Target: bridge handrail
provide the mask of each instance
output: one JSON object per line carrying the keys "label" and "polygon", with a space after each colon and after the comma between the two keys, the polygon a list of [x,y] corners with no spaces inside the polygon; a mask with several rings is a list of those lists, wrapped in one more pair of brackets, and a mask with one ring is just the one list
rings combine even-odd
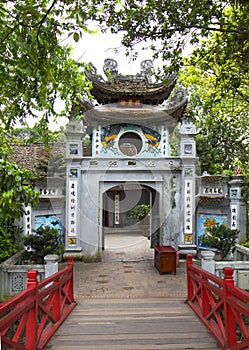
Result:
{"label": "bridge handrail", "polygon": [[240,350],[249,348],[249,331],[248,327],[249,321],[249,293],[242,289],[234,286],[233,273],[233,269],[229,267],[223,267],[224,279],[220,278],[193,265],[192,255],[187,255],[187,281],[188,295],[187,300],[189,305],[208,328],[220,344],[222,349]]}
{"label": "bridge handrail", "polygon": [[3,348],[25,350],[43,349],[52,336],[76,305],[74,298],[73,277],[73,259],[69,256],[67,267],[40,282],[37,281],[38,272],[31,269],[28,273],[27,289],[14,296],[0,304],[0,324],[1,344]]}

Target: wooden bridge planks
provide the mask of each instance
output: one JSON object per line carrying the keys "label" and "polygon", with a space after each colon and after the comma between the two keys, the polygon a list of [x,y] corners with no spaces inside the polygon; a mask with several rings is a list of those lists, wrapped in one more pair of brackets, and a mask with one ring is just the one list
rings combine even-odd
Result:
{"label": "wooden bridge planks", "polygon": [[189,349],[220,349],[220,347],[207,329],[184,301],[184,299],[174,297],[160,298],[137,298],[129,299],[109,298],[81,299],[77,306],[69,317],[48,344],[46,349],[74,350],[78,349],[87,350],[139,350],[153,350],[162,349],[166,350]]}

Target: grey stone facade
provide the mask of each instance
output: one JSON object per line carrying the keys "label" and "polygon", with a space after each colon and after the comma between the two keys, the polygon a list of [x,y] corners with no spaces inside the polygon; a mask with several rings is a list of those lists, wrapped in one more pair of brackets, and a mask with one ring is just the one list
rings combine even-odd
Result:
{"label": "grey stone facade", "polygon": [[[42,200],[39,210],[32,211],[32,224],[37,216],[54,215],[60,222],[65,235],[66,255],[99,255],[105,247],[105,235],[109,232],[115,232],[125,230],[137,230],[149,237],[152,245],[170,245],[184,253],[196,254],[199,246],[198,236],[203,233],[206,223],[212,220],[240,230],[240,242],[246,238],[246,210],[243,189],[243,176],[236,175],[231,181],[224,176],[196,175],[197,160],[195,140],[196,130],[192,122],[183,114],[188,100],[183,89],[178,90],[169,101],[168,98],[175,84],[175,76],[170,77],[168,86],[150,83],[143,74],[130,77],[115,75],[114,81],[105,81],[93,70],[89,78],[93,83],[93,93],[97,101],[93,104],[81,100],[82,122],[71,117],[65,132],[67,138],[66,147],[65,193],[60,189],[64,187],[57,178],[40,186]],[[130,210],[141,204],[150,205],[151,209],[146,228],[139,222],[130,217]],[[177,134],[178,151],[172,155],[173,134]],[[27,221],[24,226],[27,232]],[[84,144],[87,137],[88,145]]]}
{"label": "grey stone facade", "polygon": [[[147,202],[151,204],[151,211],[149,223],[149,234],[152,244],[171,245],[177,248],[179,245],[191,247],[196,250],[194,231],[195,222],[194,218],[195,206],[195,164],[196,160],[194,135],[195,129],[192,123],[183,121],[179,129],[180,141],[179,146],[180,156],[163,156],[158,145],[159,152],[153,156],[137,157],[124,156],[115,151],[115,145],[112,146],[116,157],[97,154],[99,155],[85,158],[80,147],[68,157],[67,174],[67,225],[67,253],[80,252],[94,255],[104,249],[104,238],[106,227],[105,217],[107,214],[109,220],[108,224],[109,228],[128,228],[133,225],[129,221],[129,212],[133,207],[141,202],[143,191],[147,191],[148,197]],[[74,143],[76,149],[85,135],[82,127],[82,135],[76,133],[79,139],[72,135],[73,126],[70,126],[67,144],[68,154]],[[117,196],[125,195],[125,200],[118,200],[118,212],[115,213],[115,198],[109,199],[108,209],[106,206],[106,199],[111,191],[115,192]],[[119,221],[124,214],[126,216],[125,225]],[[134,126],[130,123],[127,130],[133,130]],[[119,216],[118,221],[114,221],[115,214]],[[100,153],[103,145],[99,145]],[[80,129],[80,125],[74,129]],[[98,130],[101,134],[101,126]],[[170,149],[169,144],[166,149]]]}

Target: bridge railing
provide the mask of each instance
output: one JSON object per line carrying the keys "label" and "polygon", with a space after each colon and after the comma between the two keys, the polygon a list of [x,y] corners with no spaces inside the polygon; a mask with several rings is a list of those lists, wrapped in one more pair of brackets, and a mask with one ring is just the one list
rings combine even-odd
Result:
{"label": "bridge railing", "polygon": [[233,273],[233,269],[229,267],[223,267],[224,278],[222,279],[193,265],[192,256],[188,254],[187,259],[188,302],[189,306],[192,308],[202,321],[208,328],[220,344],[222,349],[240,350],[249,348],[249,292],[234,286]]}
{"label": "bridge railing", "polygon": [[37,276],[38,272],[34,270],[28,271],[27,289],[0,304],[0,323],[1,345],[2,350],[8,349],[28,350],[43,349],[47,343],[66,318],[76,305],[74,298],[73,275],[73,259],[69,256],[68,265],[64,269],[38,283]]}

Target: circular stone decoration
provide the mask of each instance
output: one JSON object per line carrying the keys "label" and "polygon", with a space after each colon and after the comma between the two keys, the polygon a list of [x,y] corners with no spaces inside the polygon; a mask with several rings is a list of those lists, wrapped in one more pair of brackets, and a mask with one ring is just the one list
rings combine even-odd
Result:
{"label": "circular stone decoration", "polygon": [[137,133],[133,132],[124,132],[120,137],[118,143],[119,148],[122,154],[123,154],[126,156],[135,156],[140,153],[141,149],[142,149],[143,143],[141,138]]}

